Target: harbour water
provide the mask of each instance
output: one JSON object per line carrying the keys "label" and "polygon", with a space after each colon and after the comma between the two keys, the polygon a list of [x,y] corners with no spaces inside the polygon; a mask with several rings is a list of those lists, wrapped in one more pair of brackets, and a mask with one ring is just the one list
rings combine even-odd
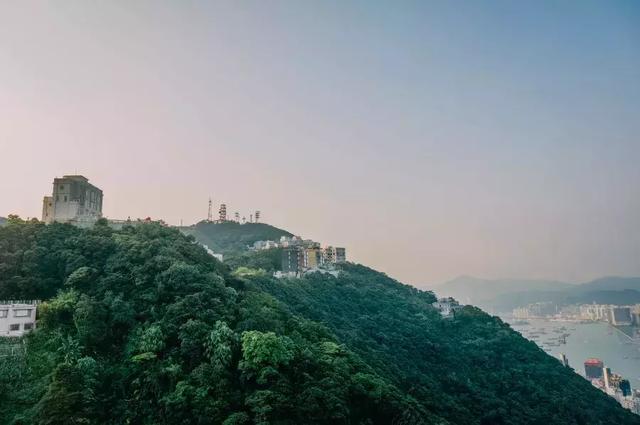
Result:
{"label": "harbour water", "polygon": [[[640,389],[640,342],[632,340],[620,331],[606,323],[600,322],[579,323],[575,322],[562,322],[539,319],[527,319],[526,324],[511,318],[503,318],[517,331],[529,339],[535,342],[550,355],[557,357],[559,353],[565,353],[571,366],[577,373],[584,375],[584,361],[589,358],[598,358],[602,360],[606,367],[628,379],[634,389]],[[563,343],[562,335],[566,335]]]}

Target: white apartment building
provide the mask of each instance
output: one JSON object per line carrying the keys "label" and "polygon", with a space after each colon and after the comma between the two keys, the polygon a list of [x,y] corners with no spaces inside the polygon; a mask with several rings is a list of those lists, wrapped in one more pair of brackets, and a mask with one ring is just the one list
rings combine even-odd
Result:
{"label": "white apartment building", "polygon": [[36,328],[36,319],[37,301],[0,301],[0,337],[19,337]]}

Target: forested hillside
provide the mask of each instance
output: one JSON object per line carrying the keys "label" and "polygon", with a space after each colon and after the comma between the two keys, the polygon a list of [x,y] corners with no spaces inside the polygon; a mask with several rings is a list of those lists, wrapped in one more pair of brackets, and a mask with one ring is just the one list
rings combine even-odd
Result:
{"label": "forested hillside", "polygon": [[441,423],[436,416],[425,411],[410,397],[382,378],[319,324],[292,315],[265,292],[246,288],[243,282],[232,277],[224,267],[190,239],[174,230],[151,224],[116,232],[101,224],[86,232],[67,225],[12,224],[0,230],[0,294],[2,298],[38,298],[48,300],[40,306],[38,329],[26,338],[26,356],[3,358],[0,364],[0,417],[3,424],[178,424],[421,423]]}
{"label": "forested hillside", "polygon": [[263,277],[252,278],[255,285],[266,290],[287,305],[291,312],[326,325],[346,344],[369,363],[377,372],[414,397],[426,408],[452,423],[517,424],[609,424],[620,420],[626,423],[640,423],[640,418],[621,411],[616,402],[593,387],[585,380],[515,332],[506,324],[474,307],[468,306],[456,314],[455,320],[441,320],[430,307],[434,295],[399,283],[382,274],[362,266],[346,264],[339,278],[329,275],[313,274],[300,279],[277,280]]}
{"label": "forested hillside", "polygon": [[0,298],[40,298],[38,329],[24,339],[25,354],[0,358],[0,424],[336,424],[640,424],[640,420],[496,319],[468,306],[453,320],[443,320],[431,306],[433,294],[408,287],[365,267],[346,264],[339,278],[317,274],[301,279],[277,280],[264,273],[237,273],[209,256],[195,241],[176,230],[150,223],[116,232],[102,223],[87,231],[60,224],[50,225],[13,221],[0,229]]}
{"label": "forested hillside", "polygon": [[185,234],[192,235],[200,242],[207,245],[216,252],[228,255],[232,253],[239,253],[246,250],[248,245],[253,245],[254,242],[262,240],[272,240],[277,241],[283,236],[289,237],[293,236],[291,233],[264,223],[249,223],[241,224],[234,222],[214,223],[201,222],[193,226],[185,227],[181,229]]}

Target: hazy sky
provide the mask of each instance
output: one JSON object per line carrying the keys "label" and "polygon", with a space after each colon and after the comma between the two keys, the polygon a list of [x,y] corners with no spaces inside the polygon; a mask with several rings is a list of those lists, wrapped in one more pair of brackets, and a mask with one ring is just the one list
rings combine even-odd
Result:
{"label": "hazy sky", "polygon": [[208,196],[244,214],[260,208],[265,221],[322,242],[346,246],[350,258],[418,286],[468,274],[483,277],[531,277],[580,281],[604,275],[640,275],[640,1],[299,1],[0,1],[0,215],[40,216],[42,196],[51,192],[52,177],[80,172],[105,191],[105,215],[114,218],[153,216],[174,224],[194,222],[206,217]]}

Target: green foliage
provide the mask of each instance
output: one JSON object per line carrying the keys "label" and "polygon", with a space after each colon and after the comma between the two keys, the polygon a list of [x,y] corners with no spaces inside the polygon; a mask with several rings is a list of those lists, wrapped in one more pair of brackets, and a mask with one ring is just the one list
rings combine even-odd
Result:
{"label": "green foliage", "polygon": [[272,248],[264,250],[235,252],[231,253],[225,256],[224,262],[232,269],[237,270],[241,268],[245,268],[264,271],[270,273],[281,269],[282,254],[282,250],[278,248]]}
{"label": "green foliage", "polygon": [[302,279],[275,279],[244,264],[234,273],[177,230],[151,224],[115,231],[102,223],[87,231],[61,224],[45,225],[13,219],[0,229],[0,298],[40,298],[38,329],[21,340],[2,340],[0,351],[0,424],[229,424],[400,424],[638,424],[640,420],[498,320],[471,306],[460,310],[454,320],[445,320],[430,306],[435,297],[361,266],[343,265],[340,276],[313,274]]}
{"label": "green foliage", "polygon": [[[301,423],[386,424],[412,410],[414,402],[341,344],[324,327],[288,313],[282,304],[258,288],[247,288],[245,283],[180,232],[153,224],[113,231],[102,223],[87,231],[60,224],[49,225],[13,221],[0,229],[0,287],[2,297],[41,299],[38,329],[25,337],[0,365],[0,423],[47,424],[243,424],[260,423],[297,424]],[[239,274],[245,278],[268,278],[264,273]],[[431,415],[420,412],[413,423],[420,423]],[[363,385],[362,375],[379,384]]]}
{"label": "green foliage", "polygon": [[290,237],[294,235],[284,230],[262,223],[249,223],[241,224],[233,222],[219,223],[214,223],[200,222],[194,226],[182,228],[182,230],[185,234],[192,235],[200,242],[205,244],[218,253],[223,253],[226,259],[227,255],[239,253],[246,251],[247,247],[253,245],[254,242],[262,240],[272,240],[277,241],[283,236]]}
{"label": "green foliage", "polygon": [[[451,320],[442,319],[431,306],[435,295],[399,283],[382,274],[361,266],[345,264],[338,279],[329,275],[313,274],[300,279],[251,278],[252,284],[274,296],[289,308],[291,313],[326,324],[338,339],[373,367],[376,376],[357,375],[353,378],[359,394],[366,394],[367,400],[380,399],[380,393],[393,392],[390,386],[414,397],[418,408],[438,415],[450,423],[463,424],[479,423],[494,424],[540,424],[544,423],[575,424],[640,423],[640,418],[622,410],[616,402],[515,332],[506,324],[474,307],[465,307]],[[368,412],[376,407],[367,405]]]}

